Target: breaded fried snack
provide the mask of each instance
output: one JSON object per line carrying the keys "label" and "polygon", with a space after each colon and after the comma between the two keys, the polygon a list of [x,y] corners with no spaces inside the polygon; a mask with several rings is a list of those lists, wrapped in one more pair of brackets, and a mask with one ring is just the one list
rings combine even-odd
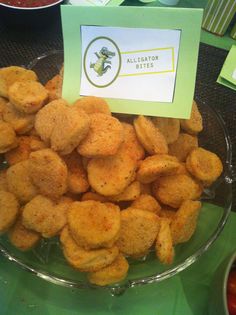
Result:
{"label": "breaded fried snack", "polygon": [[23,224],[22,223],[22,219],[20,216],[13,226],[9,231],[8,233],[8,237],[12,245],[13,245],[17,248],[22,251],[27,251],[31,249],[37,245],[41,238],[40,234],[34,231],[25,228]]}
{"label": "breaded fried snack", "polygon": [[127,255],[137,257],[146,254],[147,252],[154,242],[157,236],[159,229],[159,219],[157,215],[149,211],[133,208],[131,207],[121,211],[121,223],[120,236],[116,244],[121,252]]}
{"label": "breaded fried snack", "polygon": [[187,200],[182,203],[175,216],[171,223],[171,232],[174,245],[175,244],[186,242],[191,238],[195,231],[197,223],[197,220],[200,212],[201,206],[201,202],[197,201]]}
{"label": "breaded fried snack", "polygon": [[140,142],[149,154],[153,155],[154,154],[164,154],[168,153],[168,148],[167,143],[164,137],[157,127],[155,127],[155,126],[151,120],[144,116],[140,116],[134,120],[134,125],[137,136]]}
{"label": "breaded fried snack", "polygon": [[201,181],[207,186],[209,185],[217,179],[221,174],[223,170],[223,166],[221,161],[219,157],[214,153],[205,149],[199,147],[191,151],[191,152],[188,156],[186,162],[186,166],[189,172],[195,177]]}
{"label": "breaded fried snack", "polygon": [[180,123],[179,119],[173,118],[158,117],[154,117],[152,120],[154,124],[160,131],[164,136],[166,140],[167,144],[168,144],[172,143],[176,141],[179,135],[180,129]]}
{"label": "breaded fried snack", "polygon": [[86,96],[88,97],[83,97],[79,99],[72,105],[76,107],[76,108],[84,110],[86,113],[90,115],[91,114],[102,113],[107,115],[111,115],[111,113],[108,105],[105,99],[93,96]]}
{"label": "breaded fried snack", "polygon": [[87,174],[83,166],[81,158],[76,151],[73,151],[72,153],[63,157],[68,169],[68,191],[74,194],[79,194],[85,192],[89,189],[89,182],[88,184]]}
{"label": "breaded fried snack", "polygon": [[112,247],[118,236],[120,228],[120,211],[119,207],[111,203],[103,203],[96,201],[84,201],[80,202],[74,202],[69,210],[68,217],[68,224],[70,232],[72,236],[78,245],[83,247],[87,249],[93,249],[101,247]]}
{"label": "breaded fried snack", "polygon": [[122,123],[124,134],[124,141],[122,145],[122,149],[121,150],[123,151],[133,159],[138,161],[144,158],[145,154],[144,148],[143,148],[138,139],[134,128],[131,124],[126,123]]}
{"label": "breaded fried snack", "polygon": [[150,195],[146,194],[141,194],[137,199],[132,202],[131,207],[133,208],[140,209],[148,211],[153,212],[156,214],[159,214],[161,210],[161,206],[160,205],[155,198]]}
{"label": "breaded fried snack", "polygon": [[0,190],[7,191],[8,191],[8,187],[7,183],[6,172],[8,170],[4,169],[2,170],[0,170]]}
{"label": "breaded fried snack", "polygon": [[201,130],[202,132],[203,126],[202,117],[198,109],[197,104],[193,99],[192,109],[190,119],[181,119],[180,122],[181,128],[186,132],[190,134],[197,135]]}
{"label": "breaded fried snack", "polygon": [[32,182],[30,178],[29,171],[29,160],[25,160],[15,164],[11,166],[7,169],[7,182],[8,188],[10,192],[14,193],[21,203],[25,203],[29,201],[33,198],[38,194],[38,190],[37,188]]}
{"label": "breaded fried snack", "polygon": [[87,192],[83,194],[81,198],[81,201],[86,201],[90,200],[104,202],[108,202],[108,199],[105,197],[96,193],[92,192]]}
{"label": "breaded fried snack", "polygon": [[17,81],[29,81],[27,80],[36,81],[37,77],[36,73],[31,70],[28,70],[24,68],[16,66],[11,66],[9,67],[1,68],[0,71],[0,96],[2,96],[8,98],[8,91],[10,86]]}
{"label": "breaded fried snack", "polygon": [[50,144],[50,140],[53,129],[54,129],[56,120],[58,115],[66,115],[64,114],[67,108],[67,103],[66,101],[62,99],[58,99],[53,101],[49,103],[40,110],[38,112],[36,115],[35,120],[35,127],[36,131],[42,140],[48,144]]}
{"label": "breaded fried snack", "polygon": [[0,96],[0,119],[3,119],[3,114],[6,108],[7,101],[8,100]]}
{"label": "breaded fried snack", "polygon": [[95,284],[101,286],[103,286],[115,283],[121,282],[126,277],[129,267],[128,261],[126,259],[122,254],[118,254],[120,255],[109,265],[97,271],[89,273],[88,275],[88,279],[90,283]]}
{"label": "breaded fried snack", "polygon": [[110,196],[109,199],[110,200],[114,202],[126,201],[130,201],[134,200],[139,197],[141,192],[140,189],[140,183],[137,181],[135,181],[131,183],[121,194],[113,196]]}
{"label": "breaded fried snack", "polygon": [[16,147],[18,144],[15,132],[11,125],[10,124],[3,121],[0,121],[0,153],[4,153]]}
{"label": "breaded fried snack", "polygon": [[171,232],[170,225],[170,220],[166,218],[162,218],[160,221],[160,229],[157,238],[155,247],[156,251],[156,255],[160,262],[164,264],[170,264],[173,262],[174,258],[174,250]]}
{"label": "breaded fried snack", "polygon": [[96,157],[103,157],[115,155],[124,139],[124,134],[122,124],[116,118],[106,114],[100,113],[90,114],[90,127],[89,131],[87,135],[80,143],[78,147],[78,151],[81,155],[89,158]]}
{"label": "breaded fried snack", "polygon": [[48,90],[49,94],[49,100],[50,102],[57,99],[61,98],[62,90],[62,86],[63,80],[61,76],[60,75],[56,75],[45,84],[45,88]]}
{"label": "breaded fried snack", "polygon": [[39,150],[31,153],[29,159],[29,171],[30,177],[33,183],[39,190],[41,194],[48,196],[52,198],[56,198],[64,194],[67,190],[68,171],[65,162],[55,152],[50,149],[42,149],[44,150]]}
{"label": "breaded fried snack", "polygon": [[180,133],[178,139],[173,143],[169,145],[169,154],[177,157],[179,161],[184,162],[185,162],[186,159],[189,153],[194,149],[198,147],[198,138],[195,136],[190,135],[186,133]]}
{"label": "breaded fried snack", "polygon": [[16,198],[12,193],[5,191],[1,190],[0,193],[0,234],[1,234],[7,231],[15,222],[17,218],[19,211],[19,204]]}
{"label": "breaded fried snack", "polygon": [[7,162],[9,165],[13,165],[17,163],[28,159],[30,154],[32,151],[36,151],[47,147],[46,146],[39,138],[31,136],[21,136],[17,138],[18,142],[18,146],[15,148],[5,153],[5,158]]}
{"label": "breaded fried snack", "polygon": [[67,213],[71,203],[67,198],[61,198],[59,201],[55,202],[46,197],[41,195],[38,195],[29,202],[24,206],[22,214],[22,220],[23,224],[26,228],[40,233],[43,237],[48,238],[58,235],[67,222]]}
{"label": "breaded fried snack", "polygon": [[159,178],[153,185],[153,193],[156,198],[161,202],[166,205],[170,206],[174,208],[179,208],[182,203],[186,200],[195,200],[199,198],[202,192],[202,188],[200,184],[188,175],[181,174],[175,175],[163,177]]}
{"label": "breaded fried snack", "polygon": [[19,111],[9,102],[5,105],[5,109],[3,113],[3,120],[8,123],[12,125],[13,128],[17,134],[24,134],[31,130],[33,128],[35,116],[34,114],[27,114]]}
{"label": "breaded fried snack", "polygon": [[138,180],[142,183],[146,184],[150,183],[154,181],[159,177],[162,176],[171,175],[175,174],[178,170],[180,166],[180,163],[176,157],[168,155],[155,155],[147,157],[146,159],[140,162],[139,167],[137,174],[137,180]]}
{"label": "breaded fried snack", "polygon": [[70,154],[88,134],[90,125],[90,119],[88,115],[84,111],[80,111],[76,110],[76,108],[72,106],[68,106],[66,110],[63,114],[57,115],[54,128],[51,135],[51,146],[53,150],[58,151],[62,155]]}
{"label": "breaded fried snack", "polygon": [[41,83],[34,81],[23,81],[21,82],[17,81],[12,85],[10,86],[8,91],[9,97],[10,102],[15,106],[15,108],[21,112],[25,113],[30,114],[37,112],[40,108],[46,104],[48,100],[48,92]]}
{"label": "breaded fried snack", "polygon": [[172,208],[168,206],[164,205],[162,205],[162,207],[158,215],[162,218],[168,218],[170,222],[173,220],[174,220],[176,212],[177,212],[177,209],[176,208]]}
{"label": "breaded fried snack", "polygon": [[115,246],[108,248],[103,248],[99,249],[87,250],[82,247],[78,246],[70,234],[69,230],[67,226],[65,226],[61,233],[60,238],[63,250],[63,254],[70,265],[82,272],[93,272],[105,267],[113,262],[119,254],[119,249]]}

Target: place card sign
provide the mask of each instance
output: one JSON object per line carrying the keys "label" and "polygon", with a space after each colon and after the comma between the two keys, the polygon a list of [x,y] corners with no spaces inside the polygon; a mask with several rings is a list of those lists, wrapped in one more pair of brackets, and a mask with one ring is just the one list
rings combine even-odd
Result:
{"label": "place card sign", "polygon": [[[92,7],[62,6],[62,19],[64,43],[64,66],[63,97],[71,102],[83,96],[91,95],[106,98],[110,106],[112,112],[156,116],[184,118],[189,118],[193,99],[201,25],[202,10],[196,9],[135,7]],[[191,20],[191,28],[189,24]]]}

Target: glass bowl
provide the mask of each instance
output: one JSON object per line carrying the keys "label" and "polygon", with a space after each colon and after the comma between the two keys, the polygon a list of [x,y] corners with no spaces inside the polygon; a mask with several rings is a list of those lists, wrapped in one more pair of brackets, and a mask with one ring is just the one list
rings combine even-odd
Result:
{"label": "glass bowl", "polygon": [[[198,103],[200,111],[203,117],[204,124],[204,128],[199,137],[199,145],[214,152],[221,158],[224,168],[223,174],[214,184],[211,188],[205,190],[202,196],[202,200],[203,206],[200,215],[196,231],[190,241],[186,243],[180,244],[175,247],[175,257],[174,262],[170,265],[163,265],[159,263],[155,257],[154,251],[151,251],[148,256],[137,260],[129,260],[130,264],[129,272],[127,277],[123,282],[104,287],[103,288],[109,290],[111,294],[116,295],[122,294],[127,289],[135,286],[147,284],[164,280],[173,276],[185,269],[197,260],[212,244],[218,237],[223,229],[231,209],[232,193],[231,165],[232,153],[231,145],[229,137],[223,121],[214,109],[198,100],[197,95],[195,98]],[[86,280],[86,275],[75,270],[69,265],[64,258],[57,238],[42,241],[36,248],[28,252],[20,252],[11,245],[6,235],[0,236],[0,252],[10,260],[26,270],[46,280],[59,285],[76,288],[101,288],[91,284]],[[27,68],[34,70],[38,75],[41,82],[44,83],[58,73],[63,63],[63,51],[50,51],[30,62]]]}

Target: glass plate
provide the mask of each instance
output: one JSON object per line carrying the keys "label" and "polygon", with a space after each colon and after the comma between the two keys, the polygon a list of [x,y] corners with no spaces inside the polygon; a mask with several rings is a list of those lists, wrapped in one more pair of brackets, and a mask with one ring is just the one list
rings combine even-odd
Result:
{"label": "glass plate", "polygon": [[[232,152],[230,140],[223,121],[214,109],[205,104],[201,103],[196,96],[200,111],[203,117],[204,124],[204,128],[199,137],[199,145],[214,152],[221,158],[224,168],[223,174],[211,188],[204,191],[202,198],[203,206],[200,215],[196,231],[194,235],[189,242],[175,246],[175,259],[172,265],[163,265],[158,262],[152,250],[148,256],[138,260],[129,260],[130,264],[129,272],[127,277],[123,282],[105,287],[111,294],[116,295],[122,294],[127,289],[136,286],[161,281],[175,275],[189,266],[193,263],[205,252],[219,236],[225,224],[231,208],[232,194],[231,164]],[[5,234],[0,239],[0,251],[11,261],[16,263],[26,270],[46,280],[59,285],[76,288],[103,288],[90,284],[87,280],[85,274],[77,271],[70,267],[64,258],[57,238],[42,241],[36,248],[29,252],[21,252],[14,248],[9,242]],[[50,51],[32,61],[27,67],[35,71],[38,75],[41,82],[44,83],[58,73],[63,63],[63,51]]]}

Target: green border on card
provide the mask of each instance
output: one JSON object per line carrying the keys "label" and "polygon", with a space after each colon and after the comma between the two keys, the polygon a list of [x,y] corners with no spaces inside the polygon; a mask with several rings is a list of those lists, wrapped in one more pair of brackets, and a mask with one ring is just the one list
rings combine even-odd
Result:
{"label": "green border on card", "polygon": [[115,27],[165,29],[177,29],[181,30],[181,37],[179,51],[178,65],[176,78],[174,98],[172,103],[142,101],[106,98],[109,104],[111,111],[115,113],[140,114],[154,116],[182,118],[190,118],[191,107],[194,94],[198,55],[203,9],[172,8],[148,7],[127,7],[123,6],[119,7],[91,7],[69,6],[62,6],[61,10],[64,44],[64,72],[63,97],[70,102],[73,102],[81,96],[77,94],[80,86],[80,78],[82,63],[81,36],[80,27],[84,25]]}

